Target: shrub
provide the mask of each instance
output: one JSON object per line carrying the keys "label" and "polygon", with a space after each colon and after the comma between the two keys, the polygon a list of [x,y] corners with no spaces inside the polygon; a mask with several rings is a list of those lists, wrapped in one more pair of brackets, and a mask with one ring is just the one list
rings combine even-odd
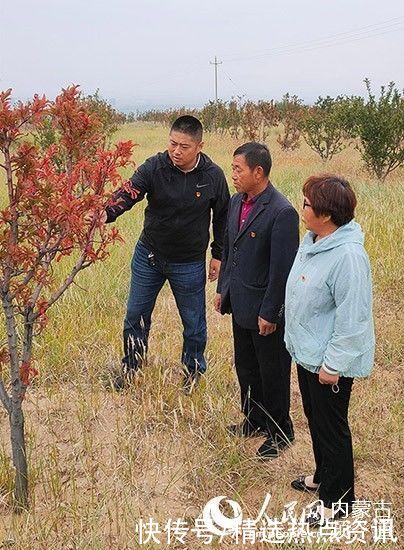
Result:
{"label": "shrub", "polygon": [[367,169],[376,176],[379,180],[384,181],[389,174],[404,164],[404,96],[396,87],[393,81],[387,87],[382,86],[378,100],[371,90],[370,80],[365,79],[368,96],[366,100],[360,97],[351,98],[350,114],[352,135],[359,138],[360,142],[359,149]]}

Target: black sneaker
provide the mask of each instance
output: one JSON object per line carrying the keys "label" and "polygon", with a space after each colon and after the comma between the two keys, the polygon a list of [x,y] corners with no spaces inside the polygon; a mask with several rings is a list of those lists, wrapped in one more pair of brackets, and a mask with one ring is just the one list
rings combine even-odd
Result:
{"label": "black sneaker", "polygon": [[326,521],[320,511],[316,509],[309,511],[305,518],[304,523],[308,524],[309,529],[310,528],[317,528],[321,527],[325,525]]}
{"label": "black sneaker", "polygon": [[202,373],[196,370],[197,371],[184,371],[183,376],[182,388],[184,393],[187,395],[191,395],[199,384],[201,379]]}
{"label": "black sneaker", "polygon": [[287,448],[290,447],[294,440],[294,436],[290,436],[289,438],[277,436],[276,435],[274,440],[271,435],[265,441],[259,448],[256,453],[257,457],[263,460],[268,460],[278,458],[282,451]]}
{"label": "black sneaker", "polygon": [[111,383],[112,386],[115,391],[122,391],[128,388],[132,383],[136,374],[137,369],[130,368],[132,369],[123,368],[121,373],[116,375],[112,380]]}
{"label": "black sneaker", "polygon": [[246,419],[242,423],[230,425],[226,426],[226,430],[232,435],[245,438],[249,438],[263,436],[267,435],[265,430],[258,426],[255,426]]}

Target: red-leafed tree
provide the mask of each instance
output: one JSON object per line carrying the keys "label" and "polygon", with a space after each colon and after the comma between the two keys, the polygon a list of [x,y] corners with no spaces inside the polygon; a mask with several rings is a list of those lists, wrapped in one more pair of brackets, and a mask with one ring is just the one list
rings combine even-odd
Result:
{"label": "red-leafed tree", "polygon": [[[0,339],[0,399],[9,416],[13,463],[16,471],[14,497],[16,509],[25,509],[28,505],[28,480],[24,430],[23,399],[31,379],[37,374],[32,357],[33,340],[46,324],[48,310],[66,291],[80,271],[107,257],[110,245],[120,238],[118,231],[105,226],[102,221],[104,209],[114,187],[121,183],[120,169],[131,164],[132,142],[121,142],[110,150],[104,150],[105,137],[102,130],[102,123],[81,99],[77,86],[64,90],[53,102],[37,95],[31,102],[12,104],[10,90],[0,93],[0,164],[4,177],[0,174],[0,294],[4,323],[4,337]],[[35,134],[44,122],[52,124],[57,142],[45,149],[36,145]],[[62,278],[58,277],[54,264],[70,257],[68,275]]]}

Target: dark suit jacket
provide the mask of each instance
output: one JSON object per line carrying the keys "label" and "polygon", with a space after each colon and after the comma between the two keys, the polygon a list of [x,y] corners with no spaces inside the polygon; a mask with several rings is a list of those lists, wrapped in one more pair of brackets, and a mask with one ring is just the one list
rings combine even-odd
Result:
{"label": "dark suit jacket", "polygon": [[283,324],[284,318],[284,301],[286,281],[297,251],[299,242],[298,229],[298,214],[286,198],[269,183],[266,190],[259,195],[241,231],[238,230],[243,193],[234,194],[230,202],[224,241],[224,248],[217,292],[221,294],[221,313],[233,313],[236,323],[245,328],[258,330],[258,316],[270,322]]}

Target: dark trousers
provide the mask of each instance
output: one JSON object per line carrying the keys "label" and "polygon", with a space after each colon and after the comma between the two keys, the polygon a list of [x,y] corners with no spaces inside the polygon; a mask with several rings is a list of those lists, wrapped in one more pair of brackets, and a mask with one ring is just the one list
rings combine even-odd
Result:
{"label": "dark trousers", "polygon": [[340,377],[338,382],[339,392],[334,394],[331,385],[320,384],[318,374],[313,373],[298,365],[297,369],[299,385],[305,414],[308,420],[316,466],[314,477],[314,483],[320,483],[319,496],[326,507],[331,508],[332,504],[339,501],[351,503],[355,500],[354,487],[353,455],[351,434],[348,422],[348,409],[352,386],[353,378]]}
{"label": "dark trousers", "polygon": [[267,336],[260,336],[258,330],[244,329],[237,324],[233,318],[233,328],[236,370],[240,386],[241,398],[241,410],[252,425],[264,429],[274,438],[278,437],[283,439],[290,440],[294,439],[293,425],[289,415],[290,403],[290,385],[291,359],[285,347],[283,327],[278,327],[275,332]]}

